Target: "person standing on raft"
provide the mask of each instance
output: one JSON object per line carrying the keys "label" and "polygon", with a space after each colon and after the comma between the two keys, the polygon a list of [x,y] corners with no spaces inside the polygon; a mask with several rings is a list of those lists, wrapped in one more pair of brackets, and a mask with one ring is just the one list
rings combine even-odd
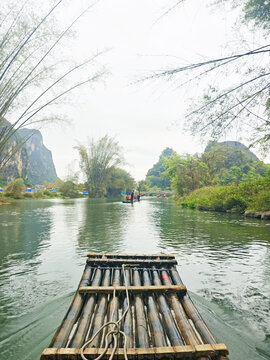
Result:
{"label": "person standing on raft", "polygon": [[131,203],[133,203],[134,197],[134,192],[132,189],[130,200],[131,198]]}

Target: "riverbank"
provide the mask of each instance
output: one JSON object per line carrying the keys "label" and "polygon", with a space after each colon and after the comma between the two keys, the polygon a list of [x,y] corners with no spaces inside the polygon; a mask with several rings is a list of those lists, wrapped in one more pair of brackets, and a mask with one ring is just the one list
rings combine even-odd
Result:
{"label": "riverbank", "polygon": [[221,212],[240,213],[244,214],[248,217],[258,218],[266,220],[270,220],[270,178],[261,178],[256,180],[245,182],[238,184],[233,184],[226,186],[210,186],[201,188],[194,191],[185,196],[181,197],[177,201],[184,207],[201,210]]}

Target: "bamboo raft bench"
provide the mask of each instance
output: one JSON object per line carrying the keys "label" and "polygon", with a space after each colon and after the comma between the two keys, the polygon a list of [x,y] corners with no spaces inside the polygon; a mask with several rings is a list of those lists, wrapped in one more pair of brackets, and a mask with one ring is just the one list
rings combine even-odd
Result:
{"label": "bamboo raft bench", "polygon": [[[228,360],[228,350],[224,343],[217,343],[214,337],[202,319],[190,298],[176,268],[177,262],[174,256],[161,254],[155,255],[138,255],[89,253],[87,259],[85,268],[77,291],[65,317],[49,345],[42,353],[40,360],[81,360],[81,349],[83,345],[88,345],[83,350],[83,356],[87,359],[95,359],[104,352],[106,335],[108,339],[112,340],[113,335],[107,334],[110,330],[109,326],[102,329],[90,344],[85,344],[104,324],[110,320],[116,321],[125,315],[119,325],[126,338],[126,354],[129,360],[160,359]],[[122,335],[117,334],[118,343],[114,358],[120,360],[125,359],[124,342]],[[102,358],[109,359],[113,349],[112,344]]]}

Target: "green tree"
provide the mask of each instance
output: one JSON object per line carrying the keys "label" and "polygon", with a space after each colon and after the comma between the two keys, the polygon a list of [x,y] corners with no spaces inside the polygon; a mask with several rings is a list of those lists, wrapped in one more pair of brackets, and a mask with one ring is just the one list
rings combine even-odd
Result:
{"label": "green tree", "polygon": [[77,185],[73,182],[70,180],[66,180],[68,181],[63,181],[59,184],[58,189],[58,191],[62,196],[70,198],[76,198],[80,196]]}
{"label": "green tree", "polygon": [[147,179],[138,181],[137,186],[139,192],[146,192],[150,190],[151,184],[148,178]]}
{"label": "green tree", "polygon": [[117,167],[124,162],[124,160],[121,149],[118,143],[115,139],[106,135],[95,142],[94,139],[90,140],[87,146],[80,144],[75,147],[79,152],[81,169],[86,179],[89,195],[91,197],[102,197],[106,194],[107,188],[107,182],[112,170]]}
{"label": "green tree", "polygon": [[23,197],[22,193],[25,189],[26,188],[24,182],[24,180],[20,178],[13,180],[8,186],[6,190],[6,194],[11,197],[16,198],[14,199],[19,199]]}
{"label": "green tree", "polygon": [[149,182],[151,187],[157,186],[158,188],[162,188],[164,189],[170,187],[170,181],[168,178],[164,178],[161,174],[165,171],[164,160],[164,159],[168,158],[174,153],[173,149],[167,147],[167,148],[163,150],[159,158],[158,162],[154,164],[152,168],[148,170],[146,177],[146,178]]}
{"label": "green tree", "polygon": [[119,197],[122,191],[129,193],[134,189],[136,184],[134,179],[126,170],[118,168],[113,168],[109,173],[107,179],[106,192],[106,196],[111,197]]}
{"label": "green tree", "polygon": [[181,155],[175,154],[165,160],[165,164],[166,170],[164,174],[171,180],[171,184],[177,195],[182,196],[190,192],[203,187],[211,185],[221,185],[238,184],[242,182],[246,182],[264,177],[269,177],[269,166],[258,160],[258,158],[251,152],[245,152],[237,149],[245,146],[239,143],[234,143],[236,147],[225,145],[221,143],[211,143],[206,147],[206,151],[201,155]]}
{"label": "green tree", "polygon": [[202,161],[198,155],[191,156],[187,154],[182,156],[175,154],[169,158],[165,160],[165,165],[166,169],[165,173],[167,177],[171,179],[171,184],[176,193],[181,196],[203,186],[208,185],[211,181],[207,165]]}

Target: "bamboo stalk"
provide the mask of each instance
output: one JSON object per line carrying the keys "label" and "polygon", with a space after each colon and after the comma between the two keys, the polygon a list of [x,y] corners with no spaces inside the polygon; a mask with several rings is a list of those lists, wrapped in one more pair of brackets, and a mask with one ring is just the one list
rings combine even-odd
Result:
{"label": "bamboo stalk", "polygon": [[[110,302],[108,308],[109,309],[108,316],[108,320],[109,318],[111,322],[112,321],[116,322],[118,319],[119,304],[119,300],[117,292],[115,293],[115,297],[111,296]],[[115,287],[120,286],[120,281],[121,283],[120,276],[120,272],[119,268],[114,270],[112,286]],[[108,338],[108,343],[110,344],[112,340],[112,336],[111,334]],[[109,326],[112,328],[113,328],[113,326]],[[106,333],[108,331],[108,327],[107,329]]]}
{"label": "bamboo stalk", "polygon": [[[64,319],[61,324],[53,338],[50,344],[50,347],[60,348],[64,348],[67,344],[70,333],[79,315],[84,302],[84,296],[77,291],[69,308]],[[88,266],[86,266],[80,282],[79,287],[87,285],[92,273],[92,269]]]}
{"label": "bamboo stalk", "polygon": [[[135,295],[134,302],[135,311],[136,325],[136,343],[137,347],[142,348],[148,348],[149,346],[149,339],[147,327],[147,323],[145,315],[144,303],[141,297],[141,295]],[[137,286],[141,286],[141,282],[139,273],[137,269],[134,269],[133,274],[133,284]]]}
{"label": "bamboo stalk", "polygon": [[[195,348],[190,345],[170,347],[144,348],[128,348],[127,353],[128,359],[140,360],[141,359],[157,359],[161,360],[168,359],[196,359],[196,356],[204,357],[208,360],[208,356],[215,359],[223,355],[228,354],[228,350],[225,344],[215,344],[211,345],[197,345]],[[80,349],[76,348],[71,349],[67,348],[64,349],[48,348],[42,352],[41,360],[71,360],[80,359]],[[102,355],[103,349],[86,348],[83,354],[89,359],[96,359],[98,355]],[[124,360],[124,349],[118,349],[117,354],[115,358]],[[103,358],[108,360],[113,350],[109,349]]]}
{"label": "bamboo stalk", "polygon": [[[170,308],[164,295],[157,295],[157,298],[161,314],[163,319],[163,323],[166,329],[167,334],[172,346],[184,345],[183,341],[177,327],[173,318],[171,312]],[[157,271],[153,271],[152,273],[153,277],[153,281],[155,285],[160,285],[162,284],[159,276]],[[155,269],[155,267],[152,268]]]}
{"label": "bamboo stalk", "polygon": [[[172,309],[173,309],[178,326],[185,341],[187,345],[196,345],[201,343],[195,333],[190,323],[189,322],[184,310],[176,294],[172,293],[168,293],[168,295]],[[172,283],[172,282],[167,272],[168,271],[163,270],[161,273],[164,284],[169,285],[173,284]]]}
{"label": "bamboo stalk", "polygon": [[104,257],[109,258],[115,258],[119,259],[120,258],[139,259],[154,259],[158,258],[167,259],[175,259],[175,257],[174,255],[166,254],[154,254],[150,255],[146,254],[121,254],[103,253],[89,253],[88,252],[87,257],[96,258],[100,258]]}
{"label": "bamboo stalk", "polygon": [[[192,320],[196,329],[199,333],[204,342],[210,344],[215,344],[216,342],[212,334],[204,322],[200,315],[198,311],[191,300],[188,295],[184,295],[182,300],[182,304],[188,317]],[[179,285],[183,284],[181,279],[175,267],[174,266],[171,270],[171,275],[173,280],[175,284]]]}
{"label": "bamboo stalk", "polygon": [[[148,320],[150,325],[152,336],[153,346],[158,347],[162,347],[167,346],[166,338],[164,332],[164,330],[162,324],[160,320],[159,314],[155,301],[154,297],[152,295],[148,295],[147,298],[147,302]],[[151,281],[147,270],[143,270],[143,275],[144,285],[147,286],[151,285]]]}
{"label": "bamboo stalk", "polygon": [[[89,327],[94,310],[96,303],[96,295],[92,294],[87,296],[89,297],[86,300],[79,319],[77,328],[73,338],[70,343],[68,347],[74,348],[81,347],[85,341],[85,340]],[[100,285],[102,275],[102,271],[98,268],[95,274],[91,285],[96,286]]]}
{"label": "bamboo stalk", "polygon": [[[100,328],[103,324],[106,311],[107,309],[108,297],[109,296],[104,294],[99,297],[97,305],[95,314],[94,315],[94,319],[91,331],[89,335],[89,338],[95,334]],[[102,335],[101,331],[96,337],[88,346],[88,348],[95,347],[97,348],[100,347],[100,339]],[[102,282],[103,287],[104,286],[109,286],[110,284],[110,271],[108,268],[105,272]]]}
{"label": "bamboo stalk", "polygon": [[[124,319],[123,328],[122,328],[124,333],[126,334],[127,348],[129,348],[133,347],[133,324],[131,308],[130,308],[126,315]],[[131,283],[130,277],[130,273],[129,269],[125,269],[126,280],[128,287]],[[123,302],[123,311],[124,313],[128,305],[126,296],[125,295]]]}
{"label": "bamboo stalk", "polygon": [[123,263],[130,264],[135,264],[139,266],[150,267],[154,264],[157,266],[168,265],[176,265],[177,261],[174,259],[159,259],[161,260],[153,259],[138,259],[122,258],[116,259],[118,258],[112,258],[108,259],[104,258],[88,258],[87,261],[88,264],[95,264],[108,266],[109,265],[122,265]]}
{"label": "bamboo stalk", "polygon": [[[184,293],[186,292],[186,287],[183,285],[159,285],[161,286],[154,285],[150,285],[148,286],[129,286],[128,289],[129,292],[140,292],[138,293],[147,292],[155,293],[158,292],[163,293],[169,291],[180,291]],[[106,287],[100,286],[86,286],[84,287],[80,287],[79,290],[80,293],[113,293],[115,289],[116,293],[120,292],[125,292],[127,287],[123,286],[110,286]]]}

